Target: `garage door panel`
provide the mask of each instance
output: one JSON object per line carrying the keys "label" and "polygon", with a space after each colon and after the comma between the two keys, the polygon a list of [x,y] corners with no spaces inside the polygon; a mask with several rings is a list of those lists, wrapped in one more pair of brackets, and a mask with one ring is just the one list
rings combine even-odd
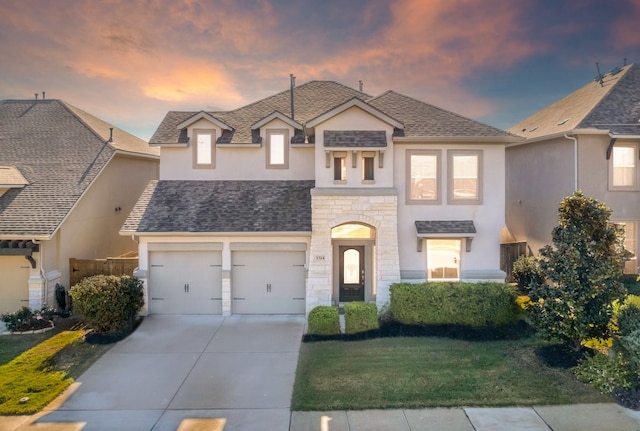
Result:
{"label": "garage door panel", "polygon": [[23,256],[0,256],[0,274],[2,274],[2,282],[0,286],[0,314],[8,313],[12,313],[19,310],[22,306],[29,306],[29,298],[28,283],[30,264]]}
{"label": "garage door panel", "polygon": [[154,314],[221,314],[222,310],[222,278],[221,253],[214,251],[155,251],[150,254],[150,271],[151,271],[149,292],[150,302],[150,312]]}
{"label": "garage door panel", "polygon": [[262,251],[258,252],[240,251],[233,253],[232,258],[233,263],[232,282],[233,313],[242,314],[303,314],[305,310],[305,253],[300,251]]}

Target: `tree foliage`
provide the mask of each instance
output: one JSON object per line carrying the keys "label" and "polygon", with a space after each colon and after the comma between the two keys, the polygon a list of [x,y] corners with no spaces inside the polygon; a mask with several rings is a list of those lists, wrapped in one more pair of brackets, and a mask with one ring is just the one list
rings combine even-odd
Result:
{"label": "tree foliage", "polygon": [[626,254],[623,246],[624,230],[610,222],[611,210],[597,200],[585,197],[579,190],[565,199],[559,205],[559,222],[552,232],[553,247],[548,245],[540,250],[539,265],[547,279],[532,284],[530,294],[533,304],[530,315],[533,322],[546,338],[559,339],[575,350],[580,349],[582,340],[592,338],[607,338],[609,334],[609,323],[613,312],[612,305],[614,300],[623,298],[626,292],[621,281],[624,261]]}

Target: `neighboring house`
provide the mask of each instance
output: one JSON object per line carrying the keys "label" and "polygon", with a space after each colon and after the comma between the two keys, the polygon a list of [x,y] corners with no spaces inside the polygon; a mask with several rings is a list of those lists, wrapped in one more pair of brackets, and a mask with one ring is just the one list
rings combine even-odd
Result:
{"label": "neighboring house", "polygon": [[384,304],[389,301],[389,285],[398,281],[451,280],[505,280],[500,268],[500,232],[504,225],[504,145],[518,138],[496,129],[389,90],[376,98],[334,82],[313,81],[228,112],[168,112],[149,143],[161,148],[160,180],[151,182],[120,232],[139,241],[139,276],[145,280],[147,313],[276,314],[304,314],[316,306],[359,300]]}
{"label": "neighboring house", "polygon": [[[626,231],[625,248],[638,255],[638,224],[640,220],[640,177],[638,173],[640,133],[640,68],[633,64],[612,70],[512,127],[509,131],[527,138],[521,142],[508,144],[506,152],[506,196],[506,220],[511,236],[510,240],[526,241],[534,254],[543,246],[551,243],[551,233],[558,220],[558,207],[561,200],[576,190],[582,190],[586,196],[594,198],[612,208],[612,220],[623,225]],[[637,258],[626,263],[625,273],[638,273]]]}
{"label": "neighboring house", "polygon": [[39,308],[46,304],[55,306],[54,293],[57,282],[69,288],[69,258],[89,259],[117,256],[138,248],[131,238],[123,238],[118,232],[127,215],[150,180],[158,178],[159,151],[148,147],[146,142],[110,125],[62,100],[0,100],[0,275],[0,313],[13,312],[24,306]]}

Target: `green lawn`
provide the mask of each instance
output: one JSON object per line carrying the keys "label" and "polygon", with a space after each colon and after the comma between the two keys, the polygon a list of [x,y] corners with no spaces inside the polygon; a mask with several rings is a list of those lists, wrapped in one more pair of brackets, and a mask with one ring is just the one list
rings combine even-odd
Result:
{"label": "green lawn", "polygon": [[603,402],[611,401],[608,397],[577,381],[568,370],[548,367],[536,356],[535,349],[544,344],[533,337],[517,340],[495,341],[471,341],[434,337],[392,337],[357,341],[321,341],[302,343],[292,401],[292,410],[323,410],[468,406],[503,406]]}

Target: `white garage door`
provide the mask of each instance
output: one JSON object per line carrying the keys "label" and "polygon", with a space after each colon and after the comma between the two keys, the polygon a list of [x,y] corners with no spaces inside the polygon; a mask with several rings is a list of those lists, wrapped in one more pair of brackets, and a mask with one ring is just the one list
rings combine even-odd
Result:
{"label": "white garage door", "polygon": [[237,314],[305,314],[305,251],[268,251],[232,251],[232,313]]}
{"label": "white garage door", "polygon": [[22,306],[29,306],[29,300],[28,283],[30,264],[23,256],[0,256],[0,274],[2,275],[0,283],[0,314],[8,313],[12,313],[19,310]]}
{"label": "white garage door", "polygon": [[217,251],[154,251],[150,253],[149,304],[150,314],[222,314],[222,301],[221,252]]}

